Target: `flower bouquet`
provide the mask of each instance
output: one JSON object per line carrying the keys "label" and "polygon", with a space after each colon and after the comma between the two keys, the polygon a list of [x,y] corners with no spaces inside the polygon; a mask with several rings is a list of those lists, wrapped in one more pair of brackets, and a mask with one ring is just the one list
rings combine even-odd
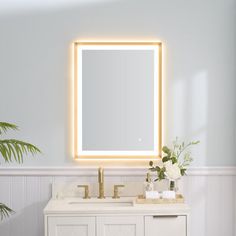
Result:
{"label": "flower bouquet", "polygon": [[169,181],[169,190],[171,191],[175,191],[176,189],[175,184],[176,180],[180,179],[183,175],[187,174],[186,173],[187,168],[193,160],[189,147],[195,145],[199,143],[199,141],[196,141],[190,142],[186,144],[183,142],[179,142],[178,138],[177,137],[173,143],[173,147],[172,148],[166,147],[168,146],[163,146],[162,151],[164,155],[161,159],[157,161],[156,165],[155,166],[153,161],[148,162],[150,167],[149,170],[153,172],[156,172],[157,176],[157,178],[153,181],[159,181],[164,179],[168,179]]}

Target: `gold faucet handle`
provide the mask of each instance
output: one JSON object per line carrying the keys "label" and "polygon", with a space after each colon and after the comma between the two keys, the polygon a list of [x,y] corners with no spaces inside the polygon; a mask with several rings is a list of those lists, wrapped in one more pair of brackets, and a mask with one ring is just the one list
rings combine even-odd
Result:
{"label": "gold faucet handle", "polygon": [[89,193],[89,186],[87,185],[77,185],[78,188],[84,188],[84,197],[82,198],[86,199],[89,199],[90,198]]}
{"label": "gold faucet handle", "polygon": [[112,198],[115,199],[116,199],[120,198],[119,193],[119,188],[124,187],[126,186],[124,185],[114,185],[114,193]]}

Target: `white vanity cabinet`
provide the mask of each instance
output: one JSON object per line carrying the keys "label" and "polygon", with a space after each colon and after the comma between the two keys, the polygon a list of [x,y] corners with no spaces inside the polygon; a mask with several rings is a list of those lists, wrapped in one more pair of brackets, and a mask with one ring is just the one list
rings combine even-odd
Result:
{"label": "white vanity cabinet", "polygon": [[187,236],[187,215],[160,215],[138,216],[127,216],[102,216],[84,217],[80,216],[76,217],[72,216],[55,216],[47,218],[47,226],[45,232],[45,236],[176,236],[174,235],[183,236]]}
{"label": "white vanity cabinet", "polygon": [[69,203],[73,203],[77,200],[64,201],[50,200],[47,206],[44,210],[45,220],[45,236],[188,236],[189,209],[186,204],[165,204],[167,205],[159,204],[135,204],[128,206],[117,206],[108,205],[110,206],[96,204],[92,206],[88,204],[84,206]]}

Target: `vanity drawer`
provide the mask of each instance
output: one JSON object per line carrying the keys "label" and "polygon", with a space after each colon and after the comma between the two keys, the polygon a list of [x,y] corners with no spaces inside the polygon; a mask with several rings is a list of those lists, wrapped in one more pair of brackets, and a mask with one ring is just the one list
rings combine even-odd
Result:
{"label": "vanity drawer", "polygon": [[172,236],[176,235],[181,236],[187,236],[187,217],[182,215],[156,215],[154,216],[145,216],[145,236]]}
{"label": "vanity drawer", "polygon": [[70,216],[66,217],[58,216],[59,217],[54,216],[52,217],[48,217],[47,219],[47,223],[48,227],[46,231],[46,235],[49,236],[94,236],[96,235],[95,228],[96,230],[95,221],[96,223],[95,217],[84,217]]}

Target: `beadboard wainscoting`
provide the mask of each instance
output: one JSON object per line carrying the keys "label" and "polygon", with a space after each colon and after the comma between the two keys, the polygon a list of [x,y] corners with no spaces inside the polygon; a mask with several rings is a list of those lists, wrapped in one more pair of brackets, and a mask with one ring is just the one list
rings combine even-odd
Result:
{"label": "beadboard wainscoting", "polygon": [[[92,168],[84,169],[71,167],[61,168],[0,168],[0,201],[5,203],[15,210],[15,214],[9,218],[0,223],[0,236],[44,236],[43,210],[51,196],[51,183],[76,181],[78,179],[85,182],[97,182],[97,170]],[[190,235],[193,236],[236,236],[236,167],[205,167],[201,168],[192,168],[188,171],[188,175],[184,177],[182,185],[185,198],[191,209]],[[145,173],[145,169],[124,169],[114,168],[112,169],[107,169],[105,173],[107,182],[133,182],[143,181]]]}

